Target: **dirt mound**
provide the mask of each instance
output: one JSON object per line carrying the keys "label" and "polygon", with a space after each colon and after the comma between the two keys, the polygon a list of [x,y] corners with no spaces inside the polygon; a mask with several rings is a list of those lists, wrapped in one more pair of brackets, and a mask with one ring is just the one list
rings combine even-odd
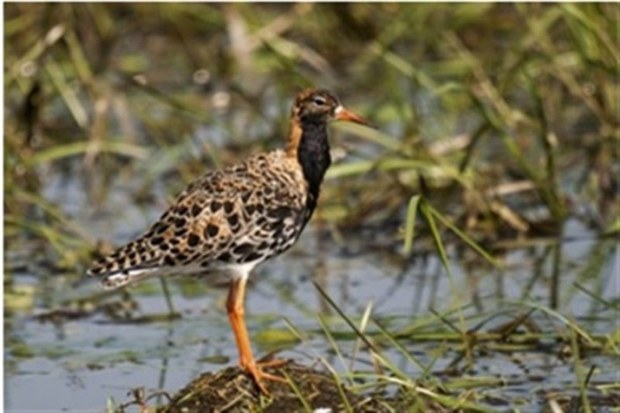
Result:
{"label": "dirt mound", "polygon": [[267,413],[308,411],[329,412],[353,411],[357,413],[369,412],[378,413],[392,411],[394,401],[373,396],[363,396],[352,393],[335,380],[331,374],[292,362],[276,369],[266,369],[266,371],[285,378],[287,382],[268,381],[268,387],[271,394],[267,396],[260,394],[256,385],[241,369],[232,367],[216,372],[203,374],[177,393],[167,405],[159,409],[158,413],[221,412],[233,413],[259,411]]}

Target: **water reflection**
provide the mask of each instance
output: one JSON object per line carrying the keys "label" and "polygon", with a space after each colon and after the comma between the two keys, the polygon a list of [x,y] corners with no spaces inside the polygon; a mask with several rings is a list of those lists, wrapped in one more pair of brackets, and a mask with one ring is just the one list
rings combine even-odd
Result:
{"label": "water reflection", "polygon": [[[543,303],[549,302],[549,284],[554,272],[554,243],[533,246],[504,253],[505,271],[490,268],[476,258],[451,260],[454,286],[435,255],[422,253],[409,258],[402,257],[391,250],[364,250],[365,239],[350,239],[346,249],[310,228],[297,247],[289,253],[260,267],[254,276],[248,295],[247,312],[250,334],[254,336],[267,329],[286,330],[283,317],[310,338],[300,346],[289,342],[283,356],[305,359],[308,363],[319,354],[344,372],[351,359],[342,364],[321,332],[319,316],[335,331],[349,331],[312,284],[319,284],[346,314],[357,321],[371,301],[374,309],[373,315],[394,332],[411,331],[412,341],[402,334],[400,341],[424,363],[431,363],[435,342],[415,339],[431,309],[457,325],[458,317],[454,310],[456,291],[470,328],[494,313],[484,324],[485,330],[499,326],[530,309],[515,304],[521,300]],[[102,407],[108,395],[123,401],[129,389],[140,385],[150,389],[175,389],[202,372],[221,368],[221,362],[234,362],[236,355],[223,304],[225,285],[178,279],[171,282],[172,300],[182,319],[142,324],[120,322],[103,313],[74,320],[41,323],[20,310],[7,314],[6,335],[10,343],[7,347],[7,407],[50,408],[50,400],[58,400],[54,408],[76,409]],[[599,316],[587,323],[592,332],[610,331],[614,314],[595,313],[600,308],[591,298],[574,287],[576,281],[586,290],[600,293],[603,299],[614,300],[613,285],[614,250],[612,241],[589,239],[584,228],[572,222],[566,234],[574,240],[563,243],[562,281],[558,286],[558,304],[563,308],[570,308],[576,318]],[[505,360],[497,350],[476,351],[474,367],[467,363],[464,354],[446,348],[432,366],[437,375],[456,371],[497,375],[506,381],[502,393],[524,398],[532,376],[546,377],[553,370],[553,380],[542,380],[541,387],[556,388],[573,382],[566,365],[553,354],[557,348],[540,346],[540,352],[506,353]],[[67,299],[67,291],[49,277],[34,277],[19,271],[14,274],[14,283],[32,285],[40,294],[34,307],[40,310],[53,308]],[[167,313],[158,280],[130,292],[138,307],[132,317]],[[348,338],[337,343],[345,359],[357,353],[355,368],[370,368],[370,360],[364,351],[355,351],[355,341]],[[602,277],[587,277],[583,263],[605,250]],[[536,310],[530,320],[541,332],[558,327],[558,321]],[[34,384],[55,395],[39,406],[33,402],[30,390]],[[395,351],[387,349],[387,354],[414,377],[421,372]],[[613,380],[613,374],[603,361],[597,378]],[[95,285],[84,285],[78,294],[90,291]],[[273,350],[261,340],[261,352]],[[16,350],[28,347],[29,357]],[[354,256],[347,249],[358,251]]]}

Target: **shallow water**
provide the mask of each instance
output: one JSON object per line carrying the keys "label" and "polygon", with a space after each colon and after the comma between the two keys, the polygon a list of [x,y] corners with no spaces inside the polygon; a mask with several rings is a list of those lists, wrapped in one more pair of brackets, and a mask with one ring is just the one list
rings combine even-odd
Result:
{"label": "shallow water", "polygon": [[[487,266],[471,252],[459,254],[452,247],[448,252],[454,278],[452,283],[434,252],[403,257],[392,239],[394,230],[363,229],[356,233],[343,233],[342,245],[319,227],[316,216],[294,248],[256,269],[247,296],[247,322],[257,355],[284,347],[281,355],[311,365],[321,357],[342,373],[352,369],[371,371],[368,352],[355,350],[353,334],[321,296],[312,283],[318,283],[348,316],[358,321],[371,302],[374,316],[392,332],[424,323],[439,325],[430,310],[446,313],[461,305],[466,326],[460,325],[458,313],[443,314],[459,327],[471,328],[497,312],[483,327],[484,332],[540,305],[549,306],[555,239],[535,241],[529,246],[513,249],[501,257],[506,267],[504,272]],[[132,388],[143,387],[148,391],[162,389],[173,393],[202,372],[216,370],[236,362],[237,355],[225,310],[226,283],[176,279],[170,281],[173,305],[183,316],[178,320],[141,323],[120,322],[100,313],[59,323],[41,322],[32,315],[60,307],[61,303],[91,296],[100,290],[94,281],[84,282],[80,273],[60,274],[30,258],[40,245],[7,245],[5,260],[11,272],[13,288],[29,291],[32,303],[11,308],[5,323],[5,407],[8,412],[59,411],[103,411],[108,397],[119,403],[132,399],[127,394]],[[134,196],[145,176],[124,172],[114,179],[102,205],[94,210],[79,161],[63,162],[63,169],[41,167],[42,195],[62,209],[89,237],[120,244],[137,235],[162,213],[171,192],[165,182],[153,184],[151,202],[136,202]],[[590,332],[606,334],[613,330],[615,315],[601,310],[599,303],[575,288],[575,282],[609,301],[617,300],[620,285],[616,272],[620,262],[612,240],[602,241],[575,219],[565,225],[558,291],[560,314],[575,319]],[[454,364],[462,377],[496,378],[496,382],[484,388],[485,395],[506,401],[537,410],[547,391],[572,389],[576,395],[576,376],[571,360],[558,357],[562,346],[551,342],[539,347],[510,351],[482,351],[486,345],[478,347],[471,371],[465,368],[463,360]],[[431,372],[439,378],[452,378],[445,370],[459,357],[457,344],[438,341],[419,342],[401,337],[400,342],[425,365],[433,364]],[[133,316],[166,315],[167,308],[158,279],[131,289],[138,306]],[[584,366],[598,365],[590,383],[618,382],[618,365],[608,357],[593,354],[584,359]],[[538,310],[531,316],[542,332],[565,328],[564,323],[557,317]],[[325,317],[332,331],[347,335],[337,340],[344,362],[336,356],[319,324],[319,314]],[[385,354],[412,377],[420,377],[420,370],[389,345]],[[599,271],[584,271],[599,251],[607,251]],[[287,322],[302,332],[306,339],[301,343],[292,342]],[[415,251],[423,247],[418,240]]]}
{"label": "shallow water", "polygon": [[[317,224],[317,216],[291,251],[258,267],[252,278],[246,301],[247,323],[257,355],[283,348],[278,357],[289,357],[310,365],[322,359],[342,373],[352,370],[372,371],[368,352],[356,350],[354,335],[312,284],[318,283],[347,315],[357,322],[370,304],[375,317],[393,333],[422,324],[441,325],[430,309],[442,314],[459,328],[472,328],[486,319],[483,331],[497,327],[538,306],[549,307],[555,239],[535,240],[527,246],[511,249],[503,257],[504,271],[487,266],[471,251],[461,255],[453,247],[448,250],[453,277],[451,281],[432,248],[429,254],[419,253],[420,242],[414,245],[416,256],[404,257],[393,240],[395,229],[366,228],[354,233],[344,232],[341,244]],[[57,274],[54,270],[29,258],[41,245],[7,245],[5,259],[11,269],[12,288],[25,291],[32,302],[11,308],[5,324],[5,407],[7,412],[62,411],[102,411],[110,397],[118,404],[131,399],[128,393],[134,388],[143,386],[147,392],[161,389],[173,393],[201,373],[236,363],[237,355],[225,310],[226,280],[171,280],[172,303],[183,316],[178,320],[137,323],[118,321],[101,313],[57,323],[39,321],[35,315],[96,294],[100,289],[92,279],[84,283],[82,273]],[[161,173],[148,169],[157,162],[157,169],[176,164],[175,155],[155,150],[156,162],[142,160],[115,176],[101,206],[89,199],[89,182],[78,160],[40,167],[42,197],[56,205],[80,227],[88,237],[123,244],[140,233],[163,212],[177,182],[143,182]],[[493,381],[489,386],[477,388],[500,408],[510,402],[529,410],[539,409],[547,391],[562,390],[577,395],[577,378],[571,360],[559,357],[562,345],[551,342],[512,351],[486,349],[484,344],[477,347],[471,370],[459,358],[458,343],[410,340],[405,336],[398,340],[439,379],[454,379],[447,369],[456,367],[458,377]],[[617,300],[620,283],[616,274],[620,261],[612,240],[602,241],[577,220],[571,220],[565,225],[558,291],[560,315],[576,320],[591,333],[609,334],[617,316],[574,287],[576,283],[609,301]],[[138,306],[133,317],[163,316],[168,312],[159,281],[154,279],[131,290]],[[618,365],[608,357],[593,354],[584,359],[584,366],[597,365],[592,384],[618,382]],[[539,309],[531,317],[543,332],[565,329],[564,321]],[[417,379],[422,372],[390,345],[384,353],[401,369]],[[331,332],[341,334],[337,342],[345,360],[337,358],[319,323],[319,315],[326,319]],[[605,250],[604,262],[596,272],[584,270],[598,252]],[[137,203],[135,195],[146,184],[151,201]],[[303,332],[304,342],[293,342],[288,324]],[[463,326],[457,309],[462,306]],[[190,150],[182,144],[177,151]]]}
{"label": "shallow water", "polygon": [[[136,386],[173,392],[201,373],[235,363],[237,357],[224,306],[226,286],[191,280],[171,280],[172,301],[183,317],[172,321],[127,322],[102,311],[110,305],[137,305],[131,316],[163,318],[168,312],[158,279],[135,287],[126,301],[118,294],[94,301],[100,290],[94,281],[83,282],[84,257],[68,257],[78,241],[84,252],[101,239],[119,245],[136,236],[158,217],[175,193],[202,170],[243,157],[238,152],[279,145],[294,89],[313,84],[335,90],[346,105],[371,119],[387,137],[370,136],[333,125],[332,147],[347,167],[401,159],[414,162],[412,168],[349,175],[339,197],[337,179],[327,182],[321,207],[339,217],[344,205],[354,205],[365,228],[352,230],[311,223],[296,247],[257,269],[247,295],[248,326],[258,355],[283,346],[283,356],[308,364],[322,357],[342,373],[352,368],[371,372],[368,352],[356,349],[355,336],[312,285],[318,282],[356,323],[371,302],[374,316],[426,367],[439,382],[466,378],[491,382],[473,388],[472,397],[489,395],[481,402],[504,408],[510,402],[528,411],[541,411],[550,390],[576,396],[578,379],[595,365],[588,389],[593,400],[602,393],[599,384],[620,383],[616,337],[605,351],[588,348],[579,359],[566,354],[573,320],[590,335],[619,335],[620,257],[617,240],[599,238],[617,222],[616,102],[614,61],[605,33],[613,32],[613,7],[525,6],[360,5],[352,7],[304,4],[227,7],[201,4],[81,6],[19,3],[6,6],[5,135],[5,211],[12,211],[5,219],[5,410],[12,412],[55,411],[103,411],[109,397],[120,403],[129,399],[127,392]],[[434,191],[428,202],[454,218],[469,206],[437,201],[454,177],[446,171],[469,159],[461,190],[474,183],[475,193],[536,178],[559,182],[558,194],[571,214],[600,225],[597,233],[573,218],[566,223],[562,239],[524,239],[500,256],[507,269],[492,269],[446,231],[443,235],[454,278],[447,275],[430,240],[416,238],[413,257],[402,257],[399,238],[408,196],[396,191],[427,186]],[[549,334],[538,342],[517,346],[485,341],[475,346],[472,366],[460,358],[461,338],[424,340],[421,333],[476,329],[487,332],[531,311],[531,324],[519,328]],[[546,192],[540,189],[501,195],[509,207],[544,226],[550,207],[531,208]],[[57,206],[81,234],[63,233],[63,221],[48,217],[39,203],[20,199],[22,189]],[[385,354],[412,377],[420,378],[421,371],[387,342]],[[345,359],[342,363],[325,337],[319,316],[328,324]],[[59,308],[70,312],[56,322],[40,320],[40,315]],[[98,143],[129,145],[131,154],[110,153]],[[81,299],[101,310],[86,316],[76,303]],[[302,343],[291,342],[290,323],[306,337]],[[504,222],[490,229],[491,241],[509,226]],[[74,150],[84,143],[92,144],[85,153]],[[385,206],[397,202],[399,214]],[[369,331],[382,338],[371,321]],[[546,310],[557,301],[557,313]],[[484,221],[475,230],[489,230]],[[343,131],[357,136],[348,141]]]}
{"label": "shallow water", "polygon": [[[464,267],[459,259],[453,258],[454,286],[433,254],[426,258],[403,259],[386,248],[366,247],[379,241],[365,236],[346,236],[347,245],[339,245],[311,224],[296,246],[286,254],[264,264],[255,272],[247,297],[248,328],[258,355],[285,346],[281,355],[312,365],[321,356],[343,373],[350,368],[354,339],[337,341],[346,358],[344,366],[334,354],[321,331],[317,314],[334,314],[312,284],[313,280],[322,286],[346,314],[357,321],[371,302],[375,318],[383,319],[392,332],[428,316],[430,307],[442,312],[453,307],[456,290],[466,317],[480,317],[505,309],[505,316],[492,319],[484,328],[496,326],[530,309],[513,305],[527,294],[528,302],[548,305],[552,255],[544,243],[530,248],[513,250],[504,257],[507,269],[503,272],[476,265]],[[7,412],[40,411],[102,411],[109,397],[119,403],[129,400],[128,393],[132,388],[144,386],[147,391],[164,389],[172,393],[202,372],[215,370],[236,362],[237,356],[224,307],[225,285],[178,279],[171,282],[173,304],[183,317],[177,320],[138,324],[117,322],[101,314],[57,324],[37,321],[29,309],[15,309],[7,318],[5,329],[6,350],[5,407]],[[484,393],[536,410],[545,391],[577,388],[572,362],[558,357],[559,346],[553,344],[538,351],[491,352],[478,354],[469,376],[497,377],[504,385],[490,387]],[[577,220],[566,224],[559,298],[563,314],[571,314],[592,333],[612,331],[614,314],[600,313],[598,304],[574,288],[575,280],[590,291],[599,291],[603,299],[614,300],[620,287],[614,271],[619,265],[617,250],[610,255],[598,277],[583,278],[580,272],[595,249],[610,247],[598,241]],[[109,198],[105,212],[94,219],[83,212],[88,201],[65,180],[64,185],[49,185],[49,195],[81,220],[89,220],[88,232],[120,242],[135,234],[159,214],[158,206],[145,210],[131,205],[122,191]],[[14,285],[35,289],[33,312],[54,308],[63,300],[90,295],[99,288],[93,281],[75,286],[75,274],[41,277],[32,273],[32,266],[27,265],[13,272]],[[167,311],[158,280],[154,280],[133,290],[141,315],[163,314]],[[618,382],[618,365],[608,357],[595,355],[585,359],[584,364],[598,366],[591,383]],[[443,343],[401,341],[425,365],[432,362],[433,352]],[[274,336],[289,338],[285,319],[308,336],[301,344],[274,343]],[[385,352],[402,369],[417,378],[421,372],[394,349]],[[458,354],[448,348],[431,368],[440,377]],[[559,320],[536,311],[533,318],[544,331],[564,327]],[[358,352],[352,368],[370,372],[368,353]],[[351,332],[338,317],[328,318],[332,331]],[[8,245],[7,261],[20,261],[24,254]]]}

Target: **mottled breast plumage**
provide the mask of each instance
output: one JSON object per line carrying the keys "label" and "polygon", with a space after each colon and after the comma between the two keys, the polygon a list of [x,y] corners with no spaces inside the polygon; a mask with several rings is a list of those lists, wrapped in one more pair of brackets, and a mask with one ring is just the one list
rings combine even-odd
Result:
{"label": "mottled breast plumage", "polygon": [[307,207],[307,185],[298,163],[284,152],[279,150],[254,156],[243,162],[218,171],[210,172],[193,182],[178,197],[174,203],[146,233],[109,256],[98,261],[89,271],[90,275],[100,276],[105,286],[116,287],[171,270],[177,273],[197,273],[236,264],[262,261],[287,249],[296,241],[312,212]]}

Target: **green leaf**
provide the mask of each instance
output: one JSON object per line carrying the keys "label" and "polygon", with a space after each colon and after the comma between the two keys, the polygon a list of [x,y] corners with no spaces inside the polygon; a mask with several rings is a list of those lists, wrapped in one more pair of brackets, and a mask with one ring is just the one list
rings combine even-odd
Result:
{"label": "green leaf", "polygon": [[415,224],[419,202],[420,202],[421,195],[415,195],[410,198],[407,210],[406,220],[405,224],[404,245],[404,253],[408,255],[411,251],[413,242]]}

